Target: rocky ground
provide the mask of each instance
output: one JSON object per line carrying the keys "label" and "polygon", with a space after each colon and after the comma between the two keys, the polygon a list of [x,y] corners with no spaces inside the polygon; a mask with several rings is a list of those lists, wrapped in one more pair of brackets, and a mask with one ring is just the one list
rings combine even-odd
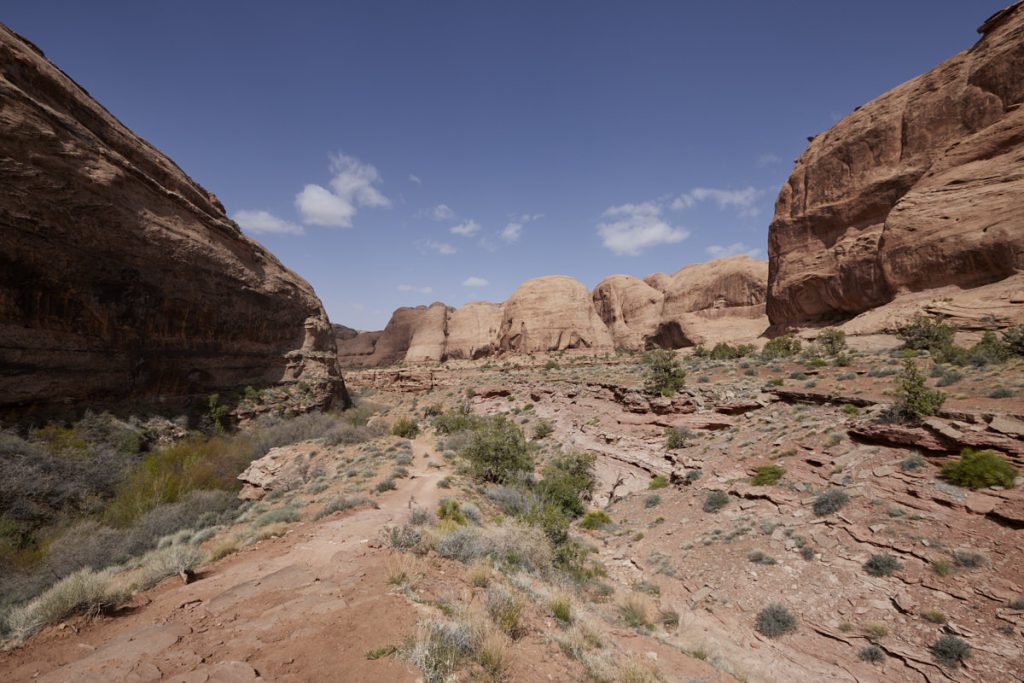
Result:
{"label": "rocky ground", "polygon": [[[899,341],[880,337],[857,340],[846,366],[801,359],[715,361],[685,357],[687,387],[671,399],[644,393],[638,356],[562,356],[350,373],[347,379],[364,401],[378,404],[382,423],[411,416],[424,430],[412,440],[387,435],[361,444],[328,447],[316,440],[277,449],[251,474],[247,496],[261,498],[202,545],[211,554],[243,537],[254,542],[202,567],[193,583],[167,579],[116,614],[55,624],[0,656],[6,680],[441,680],[416,657],[433,623],[467,623],[480,634],[471,655],[455,657],[455,680],[764,681],[1020,681],[1024,613],[1018,600],[1024,593],[1024,496],[1019,488],[967,491],[941,481],[938,467],[966,446],[997,449],[1017,465],[1024,465],[1024,361],[960,370],[941,413],[918,427],[880,426],[875,415],[892,399]],[[505,414],[532,436],[542,424],[551,432],[533,440],[541,460],[563,449],[596,453],[597,481],[591,507],[604,509],[611,522],[571,532],[589,546],[606,575],[578,585],[539,569],[516,571],[479,562],[464,563],[433,550],[418,555],[395,548],[386,531],[414,520],[425,535],[451,532],[441,521],[424,522],[444,496],[456,498],[484,538],[516,533],[486,488],[469,479],[449,440],[432,432],[430,414],[465,402],[475,414]],[[514,633],[497,631],[486,615],[494,590],[517,596],[523,611]],[[777,601],[797,618],[796,631],[771,639],[754,629],[758,612]],[[955,635],[970,644],[972,655],[957,667],[939,665],[930,648],[941,635]],[[814,501],[827,488],[845,492],[848,503],[819,517]],[[894,557],[899,566],[888,576],[871,576],[863,564],[879,553]],[[755,469],[773,463],[784,471],[775,484],[753,485]],[[559,597],[571,604],[571,622],[556,619],[553,605]],[[712,490],[728,494],[720,509],[707,511]],[[664,431],[676,427],[683,441],[669,449]],[[317,517],[341,498],[353,506]],[[871,645],[882,661],[864,661],[861,653]],[[932,361],[918,358],[926,374]]]}

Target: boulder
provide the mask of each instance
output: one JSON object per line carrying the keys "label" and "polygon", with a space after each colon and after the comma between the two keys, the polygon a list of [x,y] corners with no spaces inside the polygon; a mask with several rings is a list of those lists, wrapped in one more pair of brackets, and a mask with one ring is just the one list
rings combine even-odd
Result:
{"label": "boulder", "polygon": [[852,112],[824,134],[815,136],[780,192],[769,234],[769,284],[767,312],[773,326],[783,326],[848,317],[889,302],[899,294],[949,286],[968,288],[1002,280],[1024,270],[1024,173],[1021,169],[1024,129],[1024,5],[1017,3],[991,18],[981,28],[982,38],[971,48]]}
{"label": "boulder", "polygon": [[123,404],[137,408],[144,403],[173,409],[216,392],[242,386],[305,382],[321,405],[348,401],[338,364],[335,337],[321,303],[307,282],[284,266],[263,247],[241,233],[216,197],[187,176],[174,162],[122,124],[29,42],[0,24],[0,368],[0,411],[63,411],[87,401],[90,405]]}

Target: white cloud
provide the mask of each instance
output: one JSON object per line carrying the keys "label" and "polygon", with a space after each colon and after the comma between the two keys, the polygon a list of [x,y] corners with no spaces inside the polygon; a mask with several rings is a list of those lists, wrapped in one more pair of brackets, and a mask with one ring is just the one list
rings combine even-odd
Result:
{"label": "white cloud", "polygon": [[501,239],[509,243],[517,242],[522,235],[523,228],[525,224],[541,218],[543,214],[524,214],[514,219],[507,224],[500,234]]}
{"label": "white cloud", "polygon": [[377,169],[369,164],[364,164],[352,156],[338,154],[331,157],[330,170],[333,176],[329,183],[330,189],[314,184],[307,184],[296,197],[295,204],[305,224],[347,228],[352,226],[352,220],[359,207],[386,207],[392,204],[375,186],[381,179]]}
{"label": "white cloud", "polygon": [[782,159],[778,156],[770,153],[759,155],[757,162],[757,167],[762,167],[775,165],[781,163]]}
{"label": "white cloud", "polygon": [[488,286],[489,282],[485,279],[480,277],[475,276],[471,276],[462,282],[462,285],[466,287],[476,288],[480,288]]}
{"label": "white cloud", "polygon": [[637,255],[643,250],[657,245],[681,242],[689,236],[689,232],[683,228],[671,226],[661,218],[662,206],[655,202],[633,203],[608,208],[603,215],[610,221],[599,224],[598,231],[605,247],[617,254]]}
{"label": "white cloud", "polygon": [[749,186],[739,190],[726,190],[711,188],[695,188],[690,192],[679,195],[672,203],[671,208],[677,210],[691,207],[696,203],[710,200],[716,202],[720,208],[738,208],[742,210],[748,210],[753,208],[756,201],[763,192]]}
{"label": "white cloud", "polygon": [[429,210],[429,216],[436,221],[443,221],[455,218],[456,214],[450,207],[442,203]]}
{"label": "white cloud", "polygon": [[409,180],[414,183],[418,185],[422,185],[422,180],[417,176],[413,174],[409,174]]}
{"label": "white cloud", "polygon": [[423,294],[429,294],[433,292],[432,287],[428,286],[423,286],[423,287],[412,285],[402,284],[397,287],[398,291],[405,292],[413,292]]}
{"label": "white cloud", "polygon": [[433,240],[420,240],[416,244],[422,252],[430,251],[442,255],[451,255],[457,253],[457,249],[452,245],[444,242],[440,242]]}
{"label": "white cloud", "polygon": [[295,234],[299,235],[304,233],[302,226],[288,222],[266,211],[260,210],[241,210],[232,215],[232,219],[247,233],[256,234]]}
{"label": "white cloud", "polygon": [[729,245],[710,245],[707,249],[708,254],[715,258],[724,258],[739,255],[747,255],[753,258],[758,258],[761,254],[761,250],[757,248],[751,248],[741,242],[737,242]]}
{"label": "white cloud", "polygon": [[464,237],[471,237],[475,235],[480,231],[481,227],[475,220],[468,220],[449,229],[450,232]]}

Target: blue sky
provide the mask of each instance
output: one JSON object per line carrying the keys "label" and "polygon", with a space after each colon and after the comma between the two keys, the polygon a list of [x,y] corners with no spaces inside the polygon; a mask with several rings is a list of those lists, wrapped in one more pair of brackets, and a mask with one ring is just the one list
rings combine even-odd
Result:
{"label": "blue sky", "polygon": [[976,41],[975,27],[1009,0],[863,0],[857,3],[744,0],[729,2],[486,2],[65,2],[5,0],[0,19],[31,40],[129,127],[156,145],[219,198],[247,231],[313,284],[333,320],[362,329],[381,329],[395,307],[442,301],[455,306],[478,299],[501,301],[526,278],[550,274],[571,274],[591,287],[609,273],[644,275],[731,253],[764,253],[775,195],[811,136],[888,89],[931,68]]}

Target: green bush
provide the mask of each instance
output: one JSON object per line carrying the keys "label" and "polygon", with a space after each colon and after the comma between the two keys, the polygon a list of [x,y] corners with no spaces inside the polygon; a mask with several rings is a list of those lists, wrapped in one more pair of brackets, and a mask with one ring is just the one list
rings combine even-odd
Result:
{"label": "green bush", "polygon": [[904,340],[905,348],[915,350],[927,350],[934,355],[938,352],[943,352],[953,345],[954,328],[938,319],[923,315],[917,315],[912,322],[900,328],[898,334]]}
{"label": "green bush", "polygon": [[796,630],[797,619],[789,610],[779,603],[772,603],[760,611],[756,618],[755,627],[757,631],[769,638],[774,638]]}
{"label": "green bush", "polygon": [[950,635],[942,635],[930,648],[936,661],[945,666],[952,668],[957,668],[965,660],[971,656],[971,647],[967,642],[958,637]]}
{"label": "green bush", "polygon": [[781,466],[772,464],[761,466],[756,468],[755,473],[751,483],[756,486],[772,485],[778,482],[785,474],[785,470]]}
{"label": "green bush", "polygon": [[719,490],[713,490],[706,496],[703,506],[703,511],[710,513],[715,513],[729,503],[730,497],[726,492]]}
{"label": "green bush", "polygon": [[755,350],[755,346],[748,344],[742,344],[734,347],[724,342],[719,342],[714,346],[710,352],[705,352],[704,355],[714,360],[729,360],[736,359],[751,355]]}
{"label": "green bush", "polygon": [[645,497],[644,504],[645,508],[651,508],[655,507],[660,504],[662,500],[660,496],[656,494],[651,494]]}
{"label": "green bush", "polygon": [[482,420],[472,433],[461,455],[468,460],[471,474],[479,480],[500,483],[514,482],[534,469],[533,458],[521,428],[502,416],[492,416]]}
{"label": "green bush", "polygon": [[445,520],[457,525],[466,525],[466,517],[463,512],[458,501],[452,498],[445,498],[440,501],[437,512],[437,515],[440,520]]}
{"label": "green bush", "polygon": [[826,328],[820,332],[816,340],[817,345],[827,354],[834,356],[846,349],[847,345],[845,332],[836,328]]}
{"label": "green bush", "polygon": [[870,644],[861,649],[858,654],[859,659],[871,663],[879,663],[885,660],[885,654],[882,648],[875,644]]}
{"label": "green bush", "polygon": [[816,497],[813,506],[813,511],[816,516],[823,516],[837,512],[840,509],[849,501],[849,496],[842,490],[830,488],[824,491]]}
{"label": "green bush", "polygon": [[666,446],[669,450],[673,450],[686,447],[693,434],[690,430],[684,427],[670,427],[665,429]]}
{"label": "green bush", "polygon": [[612,523],[610,516],[603,511],[588,511],[583,517],[579,524],[581,528],[593,530],[604,528]]}
{"label": "green bush", "polygon": [[481,419],[470,414],[467,407],[464,406],[459,409],[448,410],[434,418],[434,427],[438,433],[448,435],[464,431],[476,429],[480,425]]}
{"label": "green bush", "polygon": [[392,428],[391,433],[396,436],[409,439],[413,439],[419,434],[420,428],[416,421],[410,418],[401,418],[396,422]]}
{"label": "green bush", "polygon": [[665,488],[669,486],[669,479],[663,475],[657,475],[650,480],[648,489],[653,490],[657,490]]}
{"label": "green bush", "polygon": [[802,347],[800,340],[790,335],[782,335],[767,342],[762,349],[761,354],[763,359],[769,360],[794,356],[799,353]]}
{"label": "green bush", "polygon": [[677,360],[673,351],[667,350],[656,350],[645,354],[642,361],[645,368],[645,389],[650,392],[657,393],[667,397],[673,396],[685,383],[686,373]]}
{"label": "green bush", "polygon": [[907,359],[899,375],[897,383],[896,399],[890,410],[889,418],[898,421],[916,421],[923,417],[933,415],[938,412],[945,400],[945,394],[940,391],[929,390],[926,386],[926,379],[912,359]]}
{"label": "green bush", "polygon": [[1002,335],[1002,341],[1009,353],[1019,356],[1024,356],[1024,325],[1012,327],[1005,330]]}
{"label": "green bush", "polygon": [[544,501],[554,505],[570,518],[576,518],[584,513],[584,501],[589,500],[595,484],[594,467],[596,455],[587,453],[571,453],[558,456],[544,467],[541,480],[537,485],[537,491]]}
{"label": "green bush", "polygon": [[546,420],[540,420],[535,426],[533,436],[533,440],[542,440],[553,433],[554,429],[551,423]]}
{"label": "green bush", "polygon": [[872,576],[879,577],[889,576],[895,571],[902,569],[901,563],[893,556],[886,554],[877,554],[872,556],[867,560],[863,566],[864,570]]}
{"label": "green bush", "polygon": [[985,331],[980,341],[969,350],[969,362],[976,367],[982,367],[991,364],[998,364],[1006,362],[1012,354],[1009,346],[999,339],[993,331]]}
{"label": "green bush", "polygon": [[260,515],[254,520],[253,525],[258,528],[278,523],[291,523],[298,522],[301,518],[299,514],[296,510],[285,507],[271,510]]}
{"label": "green bush", "polygon": [[940,476],[950,483],[961,487],[973,489],[995,486],[1001,486],[1005,488],[1012,488],[1017,474],[1017,469],[1003,457],[990,450],[976,451],[968,448],[963,450],[959,459],[945,464],[941,470]]}

